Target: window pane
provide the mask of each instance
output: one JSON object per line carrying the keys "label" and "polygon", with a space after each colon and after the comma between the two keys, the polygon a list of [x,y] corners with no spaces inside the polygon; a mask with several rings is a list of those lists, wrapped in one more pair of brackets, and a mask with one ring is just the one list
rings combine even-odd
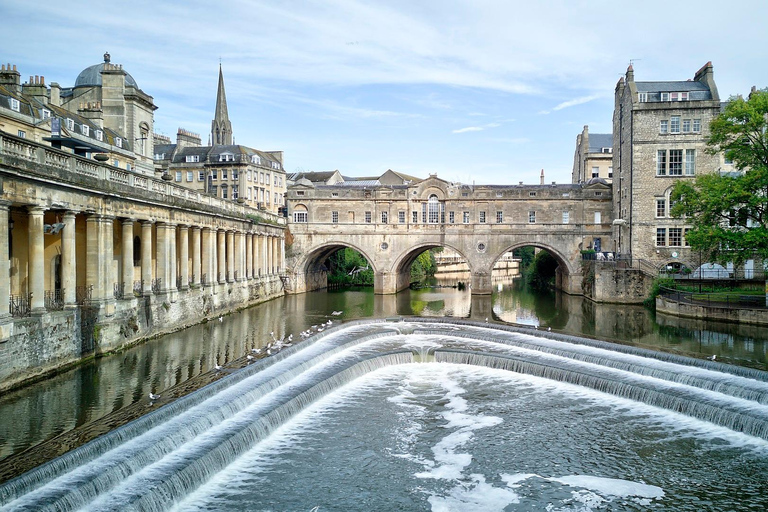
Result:
{"label": "window pane", "polygon": [[669,150],[669,176],[682,175],[682,164],[683,150]]}

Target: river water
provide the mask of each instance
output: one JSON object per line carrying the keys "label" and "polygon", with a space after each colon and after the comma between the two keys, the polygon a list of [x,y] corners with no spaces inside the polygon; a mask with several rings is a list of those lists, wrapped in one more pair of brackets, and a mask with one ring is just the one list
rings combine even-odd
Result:
{"label": "river water", "polygon": [[445,316],[521,324],[535,328],[595,337],[699,357],[717,354],[719,360],[735,364],[765,369],[768,331],[757,327],[708,322],[655,315],[640,306],[602,305],[561,293],[531,293],[514,282],[498,283],[492,297],[472,297],[468,290],[444,287],[409,290],[393,296],[376,296],[368,289],[327,292],[323,291],[283,297],[225,317],[150,341],[120,353],[101,358],[49,379],[3,395],[0,399],[0,460],[63,433],[146,399],[150,392],[159,393],[244,356],[253,348],[262,347],[274,337],[280,339],[293,335],[298,340],[300,332],[331,320],[338,322],[369,317],[382,318],[401,315],[431,317]]}

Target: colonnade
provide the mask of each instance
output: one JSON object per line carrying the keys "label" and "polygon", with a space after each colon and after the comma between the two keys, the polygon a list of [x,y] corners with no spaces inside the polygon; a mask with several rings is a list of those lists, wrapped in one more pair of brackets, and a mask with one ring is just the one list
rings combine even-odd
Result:
{"label": "colonnade", "polygon": [[140,296],[171,294],[172,302],[178,293],[192,289],[213,287],[214,294],[219,286],[278,275],[283,266],[284,242],[282,231],[233,221],[219,221],[217,225],[199,225],[129,217],[121,217],[85,212],[47,210],[42,207],[11,208],[9,203],[0,201],[0,233],[8,233],[0,238],[0,304],[8,304],[8,308],[0,306],[0,318],[32,314],[84,304],[99,305]]}

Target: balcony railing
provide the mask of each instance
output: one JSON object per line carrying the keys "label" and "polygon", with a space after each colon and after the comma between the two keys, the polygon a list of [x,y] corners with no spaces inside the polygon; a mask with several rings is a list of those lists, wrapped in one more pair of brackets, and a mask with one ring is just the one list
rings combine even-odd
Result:
{"label": "balcony railing", "polygon": [[133,291],[134,295],[138,297],[142,296],[143,292],[144,281],[142,280],[137,280],[133,282]]}
{"label": "balcony railing", "polygon": [[83,305],[91,300],[92,296],[93,285],[86,286],[76,286],[76,301],[78,305]]}
{"label": "balcony railing", "polygon": [[10,295],[9,300],[9,312],[14,317],[25,317],[30,315],[30,310],[31,296],[28,294],[21,294],[17,295]]}
{"label": "balcony railing", "polygon": [[45,291],[44,297],[45,307],[48,311],[56,311],[64,309],[64,289],[57,289],[55,290],[51,290]]}
{"label": "balcony railing", "polygon": [[151,289],[153,294],[158,294],[160,293],[161,283],[161,278],[158,278],[151,281]]}

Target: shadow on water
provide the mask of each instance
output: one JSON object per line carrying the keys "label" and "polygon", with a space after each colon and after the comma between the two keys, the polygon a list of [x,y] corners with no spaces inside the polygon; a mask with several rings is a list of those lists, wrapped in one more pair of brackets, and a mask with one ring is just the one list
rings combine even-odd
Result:
{"label": "shadow on water", "polygon": [[755,327],[655,315],[641,306],[610,305],[598,304],[559,292],[532,292],[515,281],[495,282],[493,296],[472,296],[470,290],[451,287],[454,283],[442,281],[439,287],[406,290],[396,295],[374,295],[371,288],[350,288],[334,291],[322,291],[283,297],[225,317],[152,340],[128,350],[92,361],[46,380],[6,394],[0,398],[0,459],[4,458],[144,400],[150,392],[159,393],[205,374],[214,368],[244,357],[253,348],[266,346],[272,334],[279,339],[292,334],[297,339],[300,332],[329,320],[338,321],[373,317],[380,318],[396,316],[453,317],[506,322],[611,340],[700,357],[715,354],[725,362],[765,369],[768,330]]}

